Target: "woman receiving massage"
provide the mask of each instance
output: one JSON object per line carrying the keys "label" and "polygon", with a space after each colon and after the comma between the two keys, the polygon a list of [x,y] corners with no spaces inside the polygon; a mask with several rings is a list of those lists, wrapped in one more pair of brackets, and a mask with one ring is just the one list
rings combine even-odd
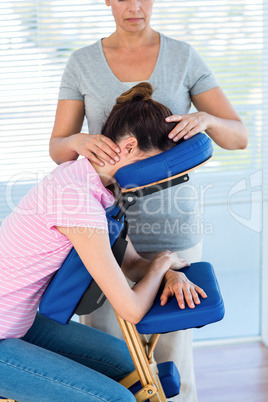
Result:
{"label": "woman receiving massage", "polygon": [[[166,303],[169,296],[175,294],[180,307],[185,308],[185,301],[191,309],[200,302],[199,296],[206,297],[204,291],[189,281],[184,274],[173,270],[188,266],[187,262],[168,250],[158,253],[152,262],[140,257],[129,242],[121,271],[111,251],[104,209],[114,203],[114,196],[107,188],[112,182],[116,171],[121,167],[164,151],[176,145],[167,137],[175,123],[167,123],[164,119],[172,113],[169,109],[151,98],[153,90],[149,83],[140,83],[120,96],[103,126],[102,134],[121,146],[121,160],[115,165],[106,164],[102,167],[85,158],[61,164],[26,195],[11,214],[4,220],[0,228],[0,394],[23,402],[72,401],[135,401],[134,396],[117,382],[135,369],[124,342],[100,331],[75,322],[63,326],[40,315],[37,311],[40,299],[55,271],[59,269],[73,245],[86,267],[116,311],[121,317],[133,323],[139,322],[151,306],[160,285],[164,279],[165,286],[161,298],[162,306]],[[125,276],[136,283],[131,289]]]}

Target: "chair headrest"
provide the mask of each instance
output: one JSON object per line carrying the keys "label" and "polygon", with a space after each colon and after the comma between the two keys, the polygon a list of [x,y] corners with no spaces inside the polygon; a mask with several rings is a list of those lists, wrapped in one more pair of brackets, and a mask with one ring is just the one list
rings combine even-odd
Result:
{"label": "chair headrest", "polygon": [[116,173],[115,178],[122,190],[123,189],[131,189],[137,187],[144,186],[163,180],[187,171],[199,165],[211,157],[213,150],[212,141],[205,133],[200,133],[187,140],[182,141],[173,148],[151,157],[120,168]]}

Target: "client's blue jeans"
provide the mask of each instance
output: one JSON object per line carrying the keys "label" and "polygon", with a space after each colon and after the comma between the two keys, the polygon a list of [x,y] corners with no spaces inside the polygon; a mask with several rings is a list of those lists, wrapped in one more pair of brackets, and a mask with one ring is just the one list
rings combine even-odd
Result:
{"label": "client's blue jeans", "polygon": [[120,340],[95,329],[73,322],[64,326],[37,314],[34,324],[22,339],[12,339],[0,340],[0,395],[23,402],[52,402],[115,401],[128,402],[135,401],[134,396],[126,389],[116,382],[135,369],[125,343]]}

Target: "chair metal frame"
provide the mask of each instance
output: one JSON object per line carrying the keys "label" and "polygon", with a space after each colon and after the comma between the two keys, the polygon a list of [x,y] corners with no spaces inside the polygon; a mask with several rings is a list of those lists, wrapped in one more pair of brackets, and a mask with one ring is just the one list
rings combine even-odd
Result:
{"label": "chair metal frame", "polygon": [[135,325],[124,320],[115,312],[116,316],[136,369],[121,381],[119,382],[127,388],[139,381],[140,381],[142,389],[134,395],[137,402],[143,402],[149,399],[152,402],[163,402],[167,400],[161,384],[158,374],[157,364],[154,358],[154,349],[161,334],[152,334],[147,340],[145,336],[140,335],[137,330]]}
{"label": "chair metal frame", "polygon": [[[142,388],[134,395],[137,402],[143,402],[147,400],[151,402],[163,402],[167,401],[166,397],[159,378],[157,364],[154,358],[154,351],[160,336],[160,334],[153,334],[149,336],[139,334],[136,328],[136,326],[123,319],[115,312],[116,317],[133,361],[135,368],[135,370],[119,382],[128,389],[139,380]],[[128,196],[143,196],[154,192],[165,187],[168,182],[173,181],[172,185],[180,184],[189,180],[188,173],[197,167],[196,167],[172,177],[143,186],[127,189],[121,189],[121,194]],[[206,161],[201,164],[202,166]]]}

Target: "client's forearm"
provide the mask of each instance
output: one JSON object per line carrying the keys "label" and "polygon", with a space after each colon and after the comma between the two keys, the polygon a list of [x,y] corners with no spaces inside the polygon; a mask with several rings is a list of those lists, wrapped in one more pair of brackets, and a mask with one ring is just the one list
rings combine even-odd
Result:
{"label": "client's forearm", "polygon": [[132,259],[132,260],[122,264],[122,270],[125,276],[133,282],[139,282],[147,273],[149,269],[151,262],[151,261],[145,259],[137,255],[137,257]]}
{"label": "client's forearm", "polygon": [[134,282],[138,282],[145,276],[149,269],[151,262],[151,261],[145,259],[140,256],[136,251],[128,235],[127,237],[127,241],[128,243],[124,258],[122,263],[122,267],[121,267],[124,274],[127,278]]}

